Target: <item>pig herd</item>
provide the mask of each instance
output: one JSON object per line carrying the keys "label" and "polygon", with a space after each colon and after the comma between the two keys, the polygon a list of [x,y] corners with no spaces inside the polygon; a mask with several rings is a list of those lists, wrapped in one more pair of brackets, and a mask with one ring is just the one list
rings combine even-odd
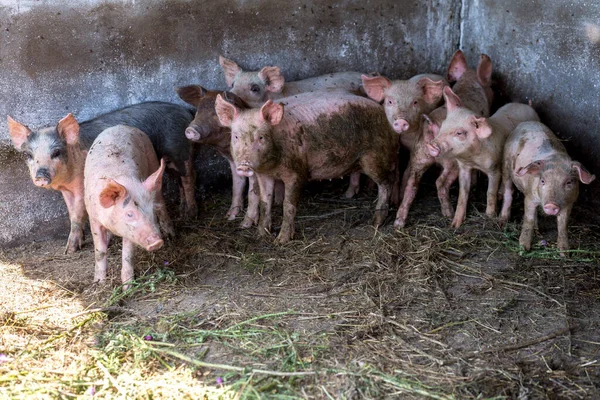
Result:
{"label": "pig herd", "polygon": [[[180,98],[195,109],[163,102],[148,102],[126,107],[78,124],[70,113],[55,126],[34,131],[8,116],[9,134],[16,149],[24,153],[34,185],[62,192],[72,224],[65,251],[69,254],[81,248],[84,237],[84,224],[89,217],[95,252],[95,282],[106,278],[108,242],[113,234],[123,237],[122,282],[133,280],[133,258],[136,245],[151,251],[161,248],[164,237],[175,233],[162,196],[162,180],[165,170],[173,173],[180,185],[180,214],[188,219],[196,217],[194,155],[197,145],[209,145],[229,161],[232,173],[232,203],[225,217],[231,221],[243,213],[246,182],[248,203],[241,224],[244,229],[257,224],[259,236],[270,235],[272,204],[283,203],[283,221],[276,241],[283,244],[294,238],[294,220],[302,186],[306,181],[350,177],[346,197],[350,198],[360,191],[360,174],[364,174],[377,185],[378,195],[373,222],[376,227],[385,223],[390,203],[399,205],[393,227],[404,228],[423,173],[435,163],[442,168],[436,184],[442,215],[452,219],[452,227],[458,228],[465,220],[470,189],[477,170],[488,176],[486,216],[495,217],[498,194],[503,195],[500,226],[509,220],[514,184],[525,196],[525,210],[519,244],[529,251],[537,221],[537,208],[557,217],[559,250],[568,250],[567,223],[573,205],[578,195],[579,182],[589,184],[596,177],[570,158],[561,142],[540,120],[530,104],[508,103],[490,116],[492,63],[489,57],[481,54],[476,70],[469,67],[460,49],[451,59],[446,76],[422,74],[409,79],[392,81],[380,75],[342,72],[286,83],[279,67],[268,66],[253,72],[243,71],[234,61],[219,57],[230,92],[210,91],[197,84],[175,88]],[[400,145],[411,153],[407,167],[401,175],[398,157]],[[455,211],[450,201],[449,189],[458,177],[460,193]]]}

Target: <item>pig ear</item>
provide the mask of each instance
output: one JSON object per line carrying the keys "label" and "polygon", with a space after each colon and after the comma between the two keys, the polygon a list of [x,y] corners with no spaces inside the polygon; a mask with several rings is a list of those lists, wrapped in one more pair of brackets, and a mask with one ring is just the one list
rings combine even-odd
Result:
{"label": "pig ear", "polygon": [[74,117],[70,112],[67,116],[60,120],[56,128],[61,138],[65,140],[67,144],[72,145],[78,143],[79,139],[79,132],[80,128],[78,123]]}
{"label": "pig ear", "polygon": [[524,176],[525,174],[538,175],[540,174],[546,164],[544,160],[537,160],[517,170],[516,175],[520,177]]}
{"label": "pig ear", "polygon": [[223,97],[219,94],[216,99],[215,106],[216,112],[220,122],[222,126],[226,127],[230,127],[234,119],[238,116],[239,112],[238,108],[232,104],[223,99]]}
{"label": "pig ear", "polygon": [[487,138],[492,134],[492,130],[486,118],[473,116],[469,119],[471,124],[475,129],[476,135],[481,139]]}
{"label": "pig ear", "polygon": [[127,189],[122,185],[112,179],[108,179],[105,188],[101,192],[99,196],[99,202],[103,208],[107,208],[111,207],[116,204],[117,200],[125,197],[127,193]]}
{"label": "pig ear", "polygon": [[233,61],[226,58],[222,56],[219,56],[219,62],[224,72],[226,82],[229,87],[233,87],[233,85],[235,78],[238,73],[242,72],[242,69]]}
{"label": "pig ear", "polygon": [[149,191],[154,191],[161,190],[162,184],[162,179],[166,164],[164,158],[161,158],[160,163],[159,169],[145,179],[143,183],[144,188]]}
{"label": "pig ear", "polygon": [[443,88],[447,85],[443,80],[435,81],[428,78],[423,78],[418,81],[417,85],[421,86],[424,100],[429,104],[434,104],[438,102],[441,98],[443,93]]}
{"label": "pig ear", "polygon": [[579,162],[575,161],[572,164],[572,168],[576,170],[579,176],[580,181],[585,184],[589,184],[595,179],[595,175],[590,174]]}
{"label": "pig ear", "polygon": [[449,86],[445,86],[443,90],[443,93],[446,104],[447,111],[450,112],[458,108],[462,107],[462,103],[457,95],[453,92]]}
{"label": "pig ear", "polygon": [[244,100],[232,92],[224,91],[222,96],[224,100],[240,109],[247,109],[251,108]]}
{"label": "pig ear", "polygon": [[285,79],[281,73],[280,68],[276,66],[266,66],[261,69],[258,73],[260,79],[265,83],[267,91],[274,93],[278,93],[282,91],[285,83]]}
{"label": "pig ear", "polygon": [[423,119],[426,123],[427,124],[423,124],[423,129],[425,141],[427,143],[429,143],[438,135],[440,127],[437,123],[433,122],[429,116],[425,114],[422,114]]}
{"label": "pig ear", "polygon": [[203,86],[197,85],[189,85],[187,86],[175,87],[175,91],[181,99],[192,106],[197,107],[201,99],[207,94],[207,90],[202,87]]}
{"label": "pig ear", "polygon": [[480,83],[484,86],[491,86],[492,64],[491,59],[485,54],[481,54],[479,63],[477,69],[477,76]]}
{"label": "pig ear", "polygon": [[459,48],[454,54],[451,60],[448,70],[447,75],[447,79],[450,83],[458,81],[462,76],[464,72],[468,70],[468,65],[465,57],[463,52]]}
{"label": "pig ear", "polygon": [[9,133],[13,143],[16,149],[20,151],[22,146],[27,140],[30,134],[31,134],[31,130],[26,126],[16,121],[9,116],[7,117],[8,123]]}
{"label": "pig ear", "polygon": [[375,101],[380,102],[384,100],[386,90],[391,87],[392,83],[390,80],[385,77],[381,76],[370,77],[365,75],[361,76],[364,89],[368,96]]}
{"label": "pig ear", "polygon": [[280,123],[283,117],[284,110],[284,106],[282,104],[274,103],[269,99],[261,108],[261,117],[267,122],[271,125],[276,125]]}

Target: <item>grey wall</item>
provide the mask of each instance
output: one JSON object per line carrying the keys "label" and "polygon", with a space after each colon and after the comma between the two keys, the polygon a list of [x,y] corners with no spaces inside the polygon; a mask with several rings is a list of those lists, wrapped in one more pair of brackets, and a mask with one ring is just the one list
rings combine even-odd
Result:
{"label": "grey wall", "polygon": [[[593,42],[595,24],[600,20],[600,4],[577,0],[565,5],[560,1],[436,0],[403,2],[392,0],[357,1],[193,0],[99,1],[93,0],[56,1],[0,1],[0,118],[8,114],[32,127],[51,126],[70,111],[81,121],[122,106],[148,100],[178,101],[172,89],[175,85],[199,83],[209,88],[226,88],[217,59],[220,53],[235,60],[245,69],[257,69],[265,65],[280,65],[289,81],[333,71],[354,70],[367,72],[376,71],[393,78],[404,78],[422,72],[443,73],[452,54],[461,44],[472,63],[481,51],[492,56],[499,87],[506,98],[522,101],[531,97],[544,120],[563,137],[572,137],[571,146],[588,168],[600,173],[600,143],[598,132],[600,73],[599,44]],[[32,187],[23,162],[11,148],[6,125],[2,121],[0,131],[0,247],[23,240],[42,239],[49,234],[67,236],[66,210],[59,194]],[[197,163],[200,170],[199,186],[226,172],[225,165],[212,153],[205,152]]]}

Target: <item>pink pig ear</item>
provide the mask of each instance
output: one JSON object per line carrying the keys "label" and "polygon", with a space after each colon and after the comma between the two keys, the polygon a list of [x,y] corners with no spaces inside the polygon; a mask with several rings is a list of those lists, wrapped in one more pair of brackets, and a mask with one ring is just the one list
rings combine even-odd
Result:
{"label": "pink pig ear", "polygon": [[388,78],[381,76],[370,77],[365,75],[361,75],[362,83],[365,91],[370,98],[378,102],[383,101],[385,96],[385,91],[392,86],[392,82]]}
{"label": "pink pig ear", "polygon": [[590,174],[579,162],[575,161],[572,164],[572,168],[576,170],[579,176],[580,181],[585,184],[589,184],[595,179],[595,175]]}
{"label": "pink pig ear", "polygon": [[61,138],[65,140],[67,144],[72,145],[78,143],[79,139],[79,134],[80,128],[78,123],[74,117],[70,112],[67,116],[60,120],[56,128]]}
{"label": "pink pig ear", "polygon": [[419,80],[417,84],[421,86],[424,100],[429,104],[435,104],[439,102],[441,98],[443,93],[443,88],[447,85],[443,80],[435,81],[425,77]]}
{"label": "pink pig ear", "polygon": [[450,83],[458,81],[462,76],[468,69],[468,65],[465,57],[463,52],[459,48],[454,54],[451,60],[448,70],[447,75],[447,79]]}
{"label": "pink pig ear", "polygon": [[484,86],[491,86],[492,67],[492,63],[490,57],[485,54],[481,54],[479,63],[477,69],[477,75],[479,82]]}
{"label": "pink pig ear", "polygon": [[31,130],[26,126],[20,123],[8,116],[7,118],[8,122],[9,133],[13,143],[16,149],[20,151],[22,146],[27,140],[30,134],[31,134]]}
{"label": "pink pig ear", "polygon": [[237,107],[223,99],[223,97],[219,94],[216,99],[215,106],[216,112],[220,122],[222,126],[226,127],[230,127],[234,119],[239,115],[239,111]]}
{"label": "pink pig ear", "polygon": [[161,158],[159,168],[153,173],[144,180],[143,185],[146,190],[150,191],[154,191],[161,190],[163,173],[164,173],[166,165],[164,158]]}
{"label": "pink pig ear", "polygon": [[265,83],[267,91],[274,93],[278,93],[282,91],[285,83],[285,79],[281,73],[280,68],[276,66],[266,66],[261,69],[258,74],[260,79]]}
{"label": "pink pig ear", "polygon": [[187,86],[175,87],[175,91],[181,99],[192,106],[197,107],[202,98],[207,95],[207,90],[199,85],[189,85]]}
{"label": "pink pig ear", "polygon": [[440,125],[434,122],[431,119],[428,115],[424,114],[422,114],[423,119],[426,123],[427,124],[423,124],[423,129],[425,141],[426,143],[430,143],[438,134],[440,129]]}
{"label": "pink pig ear", "polygon": [[261,118],[263,119],[271,125],[276,125],[280,123],[283,117],[284,111],[284,106],[281,104],[275,103],[271,100],[269,100],[261,107],[260,112]]}
{"label": "pink pig ear", "polygon": [[487,138],[492,134],[492,130],[486,118],[482,117],[472,116],[471,115],[470,120],[471,125],[475,128],[476,135],[481,139]]}
{"label": "pink pig ear", "polygon": [[233,87],[234,82],[236,77],[238,73],[242,72],[242,69],[233,61],[226,58],[222,56],[219,56],[219,62],[224,72],[226,82],[229,87]]}
{"label": "pink pig ear", "polygon": [[537,160],[517,170],[516,175],[520,177],[524,176],[525,174],[538,175],[539,175],[544,168],[546,164],[544,160]]}
{"label": "pink pig ear", "polygon": [[443,89],[443,93],[446,104],[446,106],[448,113],[458,108],[462,107],[462,103],[459,98],[452,90],[449,86],[445,86]]}
{"label": "pink pig ear", "polygon": [[108,208],[114,206],[119,198],[124,198],[127,193],[127,189],[122,185],[112,179],[108,179],[105,188],[101,192],[99,196],[99,202],[103,208]]}

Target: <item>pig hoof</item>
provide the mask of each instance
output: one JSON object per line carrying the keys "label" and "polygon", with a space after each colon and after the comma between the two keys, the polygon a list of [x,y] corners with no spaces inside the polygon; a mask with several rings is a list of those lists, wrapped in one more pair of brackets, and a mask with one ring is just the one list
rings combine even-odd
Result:
{"label": "pig hoof", "polygon": [[396,219],[394,222],[394,228],[397,229],[401,229],[405,227],[405,221],[402,219]]}
{"label": "pig hoof", "polygon": [[463,220],[461,219],[457,219],[455,218],[452,222],[451,227],[456,229],[460,227],[462,224]]}
{"label": "pig hoof", "polygon": [[354,197],[359,191],[357,187],[348,187],[347,191],[345,193],[345,198],[350,199]]}
{"label": "pig hoof", "polygon": [[240,226],[242,229],[247,229],[253,226],[254,225],[256,225],[256,221],[253,219],[247,216],[243,219],[243,220]]}
{"label": "pig hoof", "polygon": [[291,239],[290,235],[287,234],[283,235],[280,233],[275,240],[275,243],[283,245],[289,242]]}
{"label": "pig hoof", "polygon": [[230,220],[228,221],[234,220],[237,216],[238,212],[240,209],[240,207],[236,206],[232,206],[228,211],[226,215],[227,220]]}

